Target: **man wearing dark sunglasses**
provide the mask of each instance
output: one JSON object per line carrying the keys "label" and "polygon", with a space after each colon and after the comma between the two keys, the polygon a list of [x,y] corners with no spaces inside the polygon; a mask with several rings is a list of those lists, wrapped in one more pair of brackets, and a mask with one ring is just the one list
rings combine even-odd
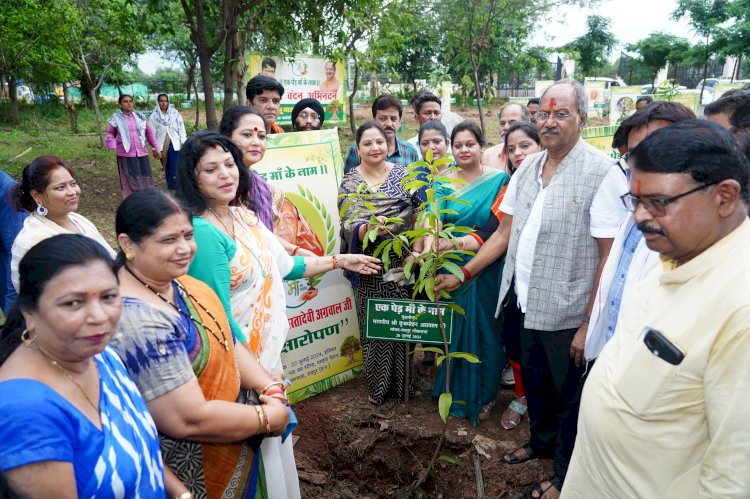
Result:
{"label": "man wearing dark sunglasses", "polygon": [[729,132],[710,121],[687,120],[656,131],[631,152],[629,161],[632,171],[628,193],[622,199],[643,232],[647,247],[659,254],[661,262],[624,298],[616,333],[601,352],[586,381],[579,414],[577,440],[561,497],[581,499],[609,497],[746,497],[750,491],[750,427],[746,424],[750,406],[750,277],[750,223],[746,214],[750,197],[750,164]]}

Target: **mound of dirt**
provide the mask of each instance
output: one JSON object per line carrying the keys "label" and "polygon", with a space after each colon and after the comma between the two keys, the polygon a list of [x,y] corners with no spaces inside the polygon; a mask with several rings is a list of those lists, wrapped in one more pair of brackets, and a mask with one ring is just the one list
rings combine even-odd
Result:
{"label": "mound of dirt", "polygon": [[[415,481],[431,458],[442,431],[442,424],[437,411],[437,404],[427,390],[410,400],[408,406],[391,402],[377,408],[368,404],[364,379],[358,378],[322,394],[296,404],[294,408],[300,422],[295,434],[299,438],[295,444],[295,453],[303,497],[333,499],[356,498],[406,497],[409,485]],[[529,437],[528,418],[513,431],[505,431],[500,424],[501,414],[512,398],[512,391],[504,388],[489,418],[474,429],[466,420],[451,418],[441,454],[453,457],[458,462],[439,461],[429,479],[414,497],[447,498],[514,498],[525,494],[534,483],[552,474],[551,460],[537,460],[513,466],[502,463],[500,456],[526,442]],[[418,378],[418,385],[430,380]]]}

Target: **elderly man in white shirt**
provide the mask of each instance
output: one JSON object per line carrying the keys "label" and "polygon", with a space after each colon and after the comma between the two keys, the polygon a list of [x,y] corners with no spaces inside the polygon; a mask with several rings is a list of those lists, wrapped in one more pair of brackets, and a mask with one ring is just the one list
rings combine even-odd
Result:
{"label": "elderly man in white shirt", "polygon": [[[497,230],[483,245],[475,257],[466,264],[464,275],[472,276],[507,252],[497,310],[498,315],[504,307],[515,307],[521,315],[522,372],[531,423],[531,438],[528,443],[502,457],[506,464],[518,464],[541,457],[554,457],[554,475],[535,485],[529,494],[535,498],[553,499],[559,496],[575,441],[578,407],[584,369],[583,350],[587,325],[600,275],[619,225],[625,216],[625,209],[619,198],[627,189],[625,178],[610,158],[581,140],[581,132],[586,122],[586,99],[582,84],[572,81],[562,81],[548,88],[542,97],[536,122],[545,151],[527,157],[511,180],[500,208],[504,215]],[[436,288],[452,290],[458,287],[460,281],[452,275],[440,275]]]}

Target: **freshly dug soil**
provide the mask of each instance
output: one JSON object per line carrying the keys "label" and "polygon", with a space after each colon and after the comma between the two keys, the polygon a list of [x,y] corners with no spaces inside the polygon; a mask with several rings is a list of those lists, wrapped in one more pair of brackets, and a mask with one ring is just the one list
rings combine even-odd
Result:
{"label": "freshly dug soil", "polygon": [[[391,401],[377,408],[369,404],[363,378],[357,378],[327,392],[296,404],[294,408],[299,420],[295,453],[303,498],[343,499],[348,498],[405,498],[410,484],[416,480],[431,458],[442,430],[442,422],[429,390],[423,390],[405,406]],[[500,424],[501,414],[514,395],[511,389],[503,389],[489,418],[475,428],[465,420],[449,417],[448,430],[441,454],[456,457],[458,464],[439,460],[433,475],[414,496],[434,498],[515,498],[523,496],[533,484],[553,474],[551,460],[534,460],[518,465],[502,464],[501,455],[529,441],[529,429],[527,416],[515,430],[505,431]],[[483,491],[478,491],[475,463],[478,458]],[[431,378],[417,377],[416,386],[432,382]]]}

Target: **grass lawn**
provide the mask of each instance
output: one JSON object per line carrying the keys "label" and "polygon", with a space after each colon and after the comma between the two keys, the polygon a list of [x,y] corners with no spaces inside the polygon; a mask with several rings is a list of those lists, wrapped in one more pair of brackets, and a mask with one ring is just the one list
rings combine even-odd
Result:
{"label": "grass lawn", "polygon": [[[70,163],[82,190],[79,212],[92,221],[115,248],[114,220],[116,209],[121,200],[121,194],[114,153],[100,146],[93,109],[81,109],[79,116],[79,135],[71,134],[69,123],[62,106],[45,104],[21,106],[21,124],[15,127],[0,122],[0,168],[18,180],[23,168],[36,157],[49,154],[61,157]],[[402,138],[407,139],[416,134],[418,128],[410,107],[404,110]],[[488,142],[495,143],[498,139],[498,124],[493,110],[485,119],[488,127]],[[348,124],[339,128],[342,153],[346,150],[353,140]],[[165,189],[165,183],[160,162],[151,158],[156,186]],[[356,109],[356,120],[359,125],[371,117],[369,107]],[[105,129],[107,119],[117,108],[115,104],[102,105],[101,111]],[[477,110],[459,111],[464,117],[478,121]],[[194,123],[194,110],[183,114],[188,128]],[[28,149],[32,149],[13,161],[8,161]]]}

